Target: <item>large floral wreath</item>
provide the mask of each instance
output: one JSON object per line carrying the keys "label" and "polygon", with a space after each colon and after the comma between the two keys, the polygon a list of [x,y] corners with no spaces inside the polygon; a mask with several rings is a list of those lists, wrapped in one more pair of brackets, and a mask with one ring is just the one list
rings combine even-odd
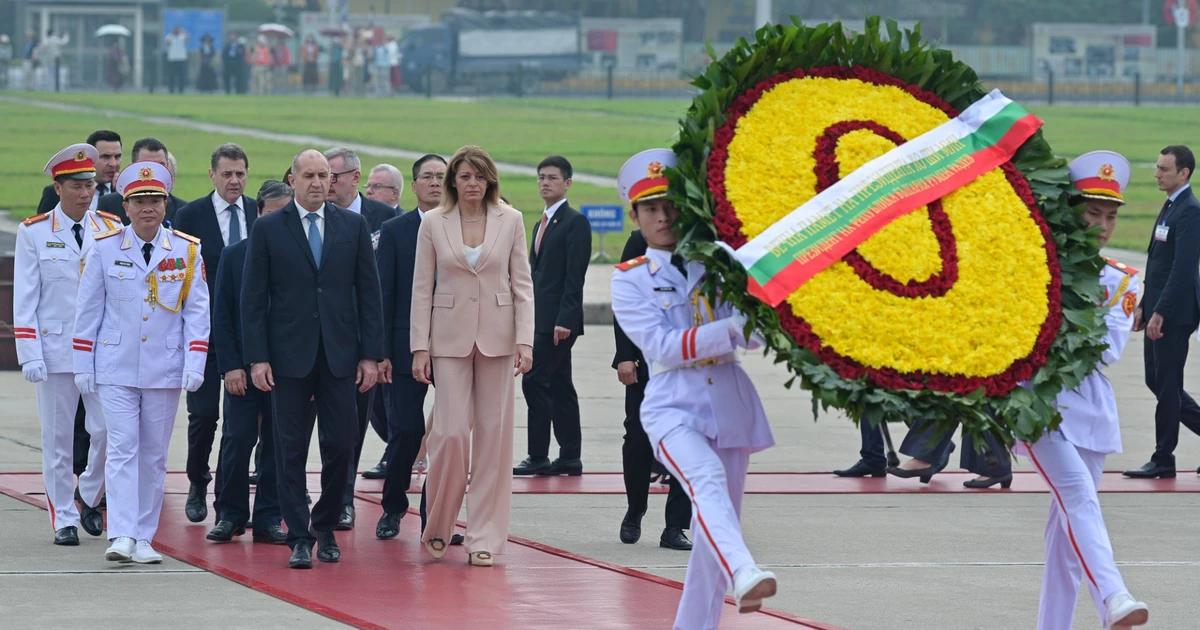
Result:
{"label": "large floral wreath", "polygon": [[975,73],[945,51],[932,50],[921,42],[919,28],[902,32],[890,21],[882,38],[878,18],[872,18],[862,35],[847,35],[841,25],[769,25],[758,32],[754,43],[740,42],[693,82],[701,90],[685,117],[675,149],[680,165],[668,172],[671,199],[684,210],[680,222],[682,251],[705,262],[710,272],[707,288],[742,308],[776,354],[813,394],[813,409],[834,407],[846,411],[855,421],[892,422],[922,418],[948,429],[961,422],[967,434],[991,433],[1010,446],[1014,440],[1035,440],[1061,420],[1052,403],[1063,387],[1074,387],[1101,359],[1103,331],[1097,279],[1101,264],[1095,240],[1067,202],[1071,188],[1064,161],[1054,156],[1040,131],[1022,144],[1012,159],[938,200],[894,220],[835,263],[817,273],[774,308],[748,294],[746,269],[715,242],[738,248],[801,205],[873,159],[946,122],[986,95]]}

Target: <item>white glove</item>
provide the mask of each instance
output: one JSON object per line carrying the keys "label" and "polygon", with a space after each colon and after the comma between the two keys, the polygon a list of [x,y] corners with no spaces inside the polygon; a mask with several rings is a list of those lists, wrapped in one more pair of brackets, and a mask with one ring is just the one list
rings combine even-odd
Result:
{"label": "white glove", "polygon": [[22,365],[23,376],[29,383],[38,383],[47,379],[47,369],[43,360],[31,360]]}
{"label": "white glove", "polygon": [[198,390],[204,382],[203,374],[185,369],[183,376],[182,387],[188,392],[194,392]]}
{"label": "white glove", "polygon": [[745,328],[748,322],[748,318],[742,312],[734,310],[730,317],[724,320],[728,322],[730,335],[734,340],[744,343],[746,338],[745,332]]}
{"label": "white glove", "polygon": [[96,392],[95,373],[83,373],[81,374],[76,374],[74,380],[78,390],[82,394],[93,394]]}

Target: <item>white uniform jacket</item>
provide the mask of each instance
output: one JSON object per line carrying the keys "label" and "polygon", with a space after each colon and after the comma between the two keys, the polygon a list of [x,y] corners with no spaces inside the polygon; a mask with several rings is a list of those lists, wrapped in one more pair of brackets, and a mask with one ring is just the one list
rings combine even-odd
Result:
{"label": "white uniform jacket", "polygon": [[82,247],[77,243],[72,228],[74,222],[57,206],[49,213],[30,217],[18,227],[16,242],[13,303],[13,324],[19,363],[43,359],[49,373],[73,373],[71,349],[76,313],[76,300],[81,271],[81,261],[93,247],[95,235],[121,226],[120,220],[112,215],[101,216],[89,211],[82,219]]}
{"label": "white uniform jacket", "polygon": [[95,372],[97,384],[144,388],[181,388],[184,369],[204,374],[210,329],[208,289],[198,239],[159,227],[150,261],[146,263],[132,227],[128,226],[99,236],[86,259],[80,284],[74,339],[74,371],[78,374]]}
{"label": "white uniform jacket", "polygon": [[1103,339],[1109,346],[1103,353],[1102,363],[1073,390],[1062,392],[1057,399],[1057,406],[1063,418],[1059,429],[1069,442],[1078,447],[1101,453],[1120,453],[1122,449],[1116,400],[1111,384],[1101,371],[1106,367],[1113,364],[1121,357],[1133,325],[1133,313],[1139,301],[1139,282],[1134,270],[1112,260],[1101,271],[1100,282],[1104,289],[1104,305],[1108,307],[1105,318],[1108,331]]}
{"label": "white uniform jacket", "polygon": [[697,289],[705,274],[702,263],[688,262],[688,279],[670,264],[670,252],[652,249],[643,257],[619,265],[611,283],[613,312],[620,325],[648,361],[650,375],[641,409],[641,423],[654,445],[677,426],[687,426],[715,441],[718,448],[746,448],[757,452],[775,444],[763,407],[751,380],[740,365],[737,348],[761,346],[756,335],[747,345],[731,305],[719,303],[713,308]]}

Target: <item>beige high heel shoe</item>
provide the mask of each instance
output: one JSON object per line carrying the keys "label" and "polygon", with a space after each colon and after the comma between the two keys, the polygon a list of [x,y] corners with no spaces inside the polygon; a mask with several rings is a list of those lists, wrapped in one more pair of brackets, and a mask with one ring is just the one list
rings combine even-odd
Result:
{"label": "beige high heel shoe", "polygon": [[491,553],[483,550],[478,552],[473,552],[469,554],[469,564],[474,566],[489,567],[493,566],[493,559]]}
{"label": "beige high heel shoe", "polygon": [[446,550],[446,542],[442,539],[436,538],[430,540],[425,543],[426,550],[436,559],[441,559],[444,557]]}

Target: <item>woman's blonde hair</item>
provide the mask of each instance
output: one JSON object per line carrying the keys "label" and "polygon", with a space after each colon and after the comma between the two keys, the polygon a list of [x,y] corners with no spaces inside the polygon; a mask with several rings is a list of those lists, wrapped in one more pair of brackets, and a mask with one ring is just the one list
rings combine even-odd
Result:
{"label": "woman's blonde hair", "polygon": [[481,174],[488,183],[484,196],[484,206],[500,205],[500,186],[496,166],[489,154],[482,147],[472,145],[462,147],[456,152],[448,163],[443,188],[444,192],[441,204],[443,208],[453,208],[459,201],[459,195],[456,186],[456,175],[460,166],[465,163]]}

